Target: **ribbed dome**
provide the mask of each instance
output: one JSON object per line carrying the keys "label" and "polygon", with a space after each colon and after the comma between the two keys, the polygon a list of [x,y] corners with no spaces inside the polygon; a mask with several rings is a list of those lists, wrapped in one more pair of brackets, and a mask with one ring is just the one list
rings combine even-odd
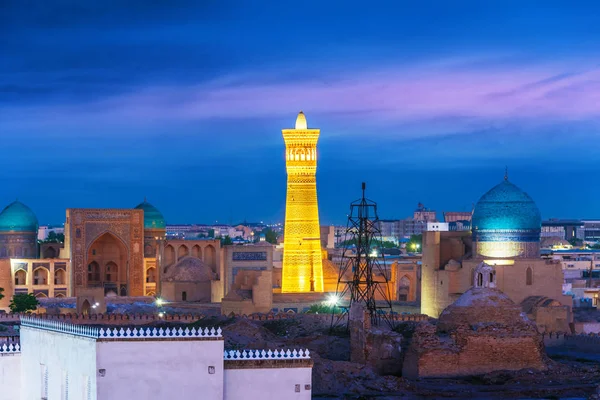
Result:
{"label": "ribbed dome", "polygon": [[535,203],[528,194],[524,192],[506,179],[505,180],[484,194],[476,205],[472,217],[472,224],[473,230],[541,230],[541,217],[540,212]]}
{"label": "ribbed dome", "polygon": [[38,220],[36,216],[30,208],[24,204],[18,201],[15,201],[7,206],[0,214],[0,232],[37,232],[38,228]]}
{"label": "ribbed dome", "polygon": [[163,216],[161,212],[155,207],[146,201],[144,201],[135,207],[135,209],[142,209],[144,212],[144,229],[165,229],[166,224]]}

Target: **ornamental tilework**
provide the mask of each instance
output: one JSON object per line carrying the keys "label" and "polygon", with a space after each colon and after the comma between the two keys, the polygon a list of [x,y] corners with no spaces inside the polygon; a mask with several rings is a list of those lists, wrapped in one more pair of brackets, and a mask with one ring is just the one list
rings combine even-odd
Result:
{"label": "ornamental tilework", "polygon": [[[75,289],[85,287],[87,278],[86,269],[88,252],[93,242],[105,233],[109,233],[122,242],[126,249],[128,256],[129,277],[127,277],[128,295],[133,296],[143,296],[143,256],[139,250],[142,245],[143,218],[141,218],[142,210],[86,209],[71,210],[75,224],[71,226],[73,242],[72,249],[72,258],[74,262]],[[133,251],[134,247],[138,249],[137,253]]]}
{"label": "ornamental tilework", "polygon": [[235,261],[266,261],[267,259],[267,252],[233,252],[232,255],[232,260]]}

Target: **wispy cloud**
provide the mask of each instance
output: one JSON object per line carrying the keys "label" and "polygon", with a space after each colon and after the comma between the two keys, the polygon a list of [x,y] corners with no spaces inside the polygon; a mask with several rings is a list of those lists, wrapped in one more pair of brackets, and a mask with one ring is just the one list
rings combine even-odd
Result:
{"label": "wispy cloud", "polygon": [[281,118],[300,109],[334,119],[363,120],[366,112],[374,125],[386,125],[442,119],[451,119],[487,122],[519,119],[543,122],[594,119],[600,117],[600,68],[574,71],[558,65],[511,66],[474,68],[456,68],[454,64],[438,62],[434,65],[411,65],[395,68],[351,70],[341,71],[337,74],[325,73],[318,77],[303,78],[299,76],[292,82],[278,80],[278,72],[224,77],[208,83],[196,85],[143,86],[124,94],[104,96],[93,101],[71,104],[3,107],[3,125],[62,126],[97,126],[97,124],[137,126],[178,121],[198,121],[214,119]]}

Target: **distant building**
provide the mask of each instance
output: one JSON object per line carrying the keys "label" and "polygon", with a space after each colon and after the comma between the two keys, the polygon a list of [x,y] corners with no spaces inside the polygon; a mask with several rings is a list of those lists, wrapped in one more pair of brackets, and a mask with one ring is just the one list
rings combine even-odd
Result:
{"label": "distant building", "polygon": [[576,237],[588,242],[600,242],[600,220],[582,220],[584,226],[579,228],[578,227]]}
{"label": "distant building", "polygon": [[428,222],[427,225],[427,231],[449,231],[449,223],[445,222]]}
{"label": "distant building", "polygon": [[427,208],[421,203],[419,203],[416,210],[414,211],[413,215],[413,219],[417,221],[430,221],[434,222],[438,220],[437,219],[436,212]]}
{"label": "distant building", "polygon": [[556,237],[567,240],[570,240],[577,237],[577,233],[578,229],[583,228],[585,224],[580,220],[572,220],[550,219],[542,222],[541,235],[542,238],[547,237]]}
{"label": "distant building", "polygon": [[321,247],[327,249],[332,249],[334,248],[336,243],[335,239],[335,227],[333,226],[321,226],[320,228],[321,240]]}
{"label": "distant building", "polygon": [[444,222],[448,222],[448,223],[452,222],[463,221],[469,221],[470,223],[472,216],[472,212],[443,212]]}

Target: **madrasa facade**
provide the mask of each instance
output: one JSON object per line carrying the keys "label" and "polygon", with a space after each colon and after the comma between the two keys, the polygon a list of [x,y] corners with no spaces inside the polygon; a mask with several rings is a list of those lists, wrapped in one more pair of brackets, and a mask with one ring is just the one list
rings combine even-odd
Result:
{"label": "madrasa facade", "polygon": [[475,284],[474,279],[484,279],[473,272],[483,262],[492,267],[496,287],[503,292],[514,302],[520,305],[522,309],[542,330],[567,332],[572,321],[572,298],[562,292],[563,273],[561,264],[555,260],[541,259],[540,251],[541,214],[531,197],[511,182],[505,174],[504,179],[481,197],[473,209],[471,231],[423,232],[422,274],[421,291],[422,297],[421,312],[435,318]]}
{"label": "madrasa facade", "polygon": [[156,296],[159,292],[166,301],[219,301],[223,295],[220,241],[216,239],[186,240],[166,240],[166,224],[162,213],[146,200],[131,209],[66,209],[64,243],[38,243],[38,219],[29,207],[18,201],[11,203],[0,214],[0,287],[4,289],[5,298],[0,300],[0,309],[7,309],[12,294],[33,293],[37,298],[82,296],[93,292],[98,296]]}

